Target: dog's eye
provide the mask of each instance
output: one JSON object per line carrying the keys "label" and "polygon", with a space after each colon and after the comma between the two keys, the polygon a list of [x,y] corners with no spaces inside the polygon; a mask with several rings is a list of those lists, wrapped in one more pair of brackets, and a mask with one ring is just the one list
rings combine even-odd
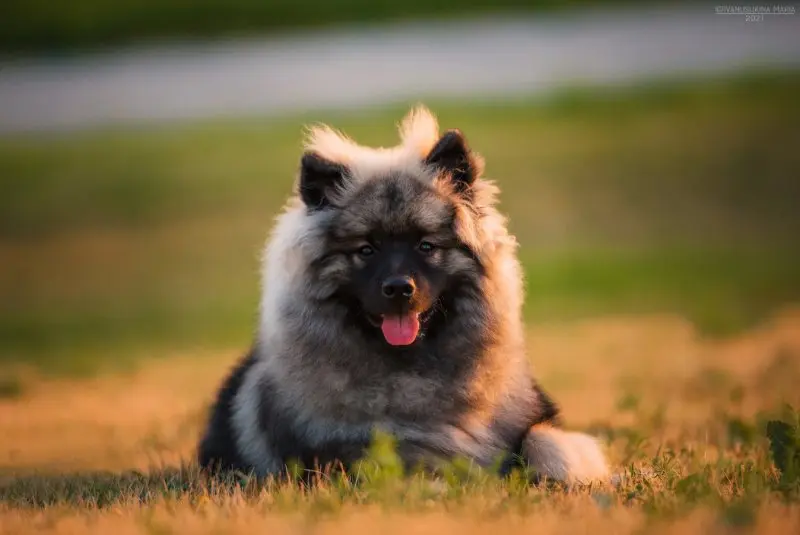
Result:
{"label": "dog's eye", "polygon": [[370,256],[374,254],[374,250],[372,246],[368,245],[364,245],[359,248],[358,253],[361,256],[366,257]]}
{"label": "dog's eye", "polygon": [[431,243],[426,241],[422,241],[419,245],[418,247],[421,252],[426,253],[431,253],[434,249],[434,245]]}

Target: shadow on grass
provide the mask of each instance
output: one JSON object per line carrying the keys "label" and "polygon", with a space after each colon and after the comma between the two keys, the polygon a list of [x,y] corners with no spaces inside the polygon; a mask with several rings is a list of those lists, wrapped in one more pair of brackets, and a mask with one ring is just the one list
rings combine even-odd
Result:
{"label": "shadow on grass", "polygon": [[[12,507],[33,507],[38,508],[59,505],[64,505],[101,508],[127,501],[135,501],[143,503],[170,497],[200,495],[208,490],[208,483],[196,468],[180,467],[155,470],[148,473],[133,471],[118,473],[106,471],[69,474],[38,474],[19,477],[7,476],[0,476],[0,502]],[[232,487],[232,481],[222,483]]]}

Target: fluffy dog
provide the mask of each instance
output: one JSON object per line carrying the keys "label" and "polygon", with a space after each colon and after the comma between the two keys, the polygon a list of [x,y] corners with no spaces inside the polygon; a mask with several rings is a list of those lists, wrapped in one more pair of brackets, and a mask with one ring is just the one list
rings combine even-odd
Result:
{"label": "fluffy dog", "polygon": [[525,349],[522,318],[523,287],[516,242],[495,206],[498,187],[481,177],[484,163],[457,129],[440,135],[435,117],[426,109],[418,106],[400,124],[400,144],[391,148],[367,148],[327,125],[309,129],[295,192],[278,218],[263,255],[263,285],[257,333],[249,355],[236,366],[220,389],[199,449],[199,462],[205,468],[242,470],[262,476],[281,473],[291,460],[309,465],[350,464],[361,457],[377,429],[395,436],[398,454],[408,466],[432,466],[457,456],[470,458],[481,466],[494,467],[500,458],[521,458],[540,475],[567,482],[591,482],[609,476],[603,452],[592,437],[558,428],[558,410],[533,377]]}

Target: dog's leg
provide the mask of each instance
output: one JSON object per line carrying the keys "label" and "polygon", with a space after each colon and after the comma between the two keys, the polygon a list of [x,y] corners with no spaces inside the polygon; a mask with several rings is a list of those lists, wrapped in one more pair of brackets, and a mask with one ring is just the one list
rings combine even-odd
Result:
{"label": "dog's leg", "polygon": [[523,443],[522,453],[528,466],[532,468],[541,476],[568,483],[588,483],[610,480],[610,474],[605,456],[598,441],[587,434],[562,430],[547,424],[538,424],[530,429]]}

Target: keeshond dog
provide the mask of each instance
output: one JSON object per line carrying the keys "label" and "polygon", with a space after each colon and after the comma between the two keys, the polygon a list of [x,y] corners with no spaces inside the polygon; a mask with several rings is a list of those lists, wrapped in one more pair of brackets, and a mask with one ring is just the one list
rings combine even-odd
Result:
{"label": "keeshond dog", "polygon": [[486,468],[508,467],[510,458],[520,460],[540,476],[566,482],[588,482],[606,479],[609,471],[600,445],[590,436],[560,428],[558,408],[534,378],[526,351],[522,318],[523,282],[516,242],[496,206],[497,186],[482,177],[483,161],[457,129],[440,135],[436,118],[422,105],[410,111],[399,126],[400,144],[391,148],[368,148],[326,125],[309,128],[295,192],[277,219],[263,256],[262,289],[257,330],[249,355],[234,368],[218,392],[197,456],[204,469],[240,470],[260,476],[279,475],[294,461],[307,466],[349,466],[363,456],[377,430],[394,436],[397,453],[408,467],[432,467],[460,456]]}

